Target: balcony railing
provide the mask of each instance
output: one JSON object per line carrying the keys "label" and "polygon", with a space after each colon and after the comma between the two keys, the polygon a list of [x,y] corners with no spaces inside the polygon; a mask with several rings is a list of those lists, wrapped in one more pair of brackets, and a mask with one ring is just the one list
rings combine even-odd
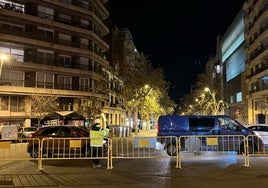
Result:
{"label": "balcony railing", "polygon": [[0,9],[6,9],[21,13],[25,12],[24,11],[24,8],[23,7],[16,4],[7,3],[1,2],[0,3]]}
{"label": "balcony railing", "polygon": [[255,71],[250,74],[246,76],[247,79],[252,77],[262,72],[267,70],[268,68],[268,64],[266,63],[265,65],[257,69],[255,69]]}
{"label": "balcony railing", "polygon": [[268,90],[268,83],[266,84],[264,84],[260,86],[258,86],[252,90],[247,91],[248,96],[249,95],[254,93],[259,92],[266,90]]}
{"label": "balcony railing", "polygon": [[39,82],[23,80],[2,79],[0,79],[0,80],[0,86],[9,86],[26,87],[35,88],[52,89],[56,89],[74,91],[79,91],[84,92],[84,91],[97,93],[100,94],[106,95],[105,91],[102,89],[95,89],[98,87],[84,86],[85,85],[80,86],[76,89],[72,84],[54,83],[48,82]]}

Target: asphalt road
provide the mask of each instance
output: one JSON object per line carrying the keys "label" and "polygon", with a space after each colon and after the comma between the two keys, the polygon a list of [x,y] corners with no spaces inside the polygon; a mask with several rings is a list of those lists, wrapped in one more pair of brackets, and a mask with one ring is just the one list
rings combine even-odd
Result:
{"label": "asphalt road", "polygon": [[114,161],[114,168],[109,170],[105,169],[105,161],[102,161],[103,167],[99,169],[93,169],[90,160],[62,160],[44,161],[43,168],[40,172],[37,169],[37,161],[0,161],[0,188],[5,187],[39,187],[60,188],[64,187],[81,188],[87,187],[94,188],[121,188],[125,187],[132,188],[164,188],[168,187],[175,188],[227,188],[243,188],[250,188],[254,187],[261,188],[267,188],[268,184],[268,169],[267,158],[263,157],[256,157],[251,160],[251,166],[247,167],[243,166],[244,162],[242,158],[214,158],[204,157],[200,158],[193,158],[183,159],[181,169],[175,168],[175,159],[119,159]]}

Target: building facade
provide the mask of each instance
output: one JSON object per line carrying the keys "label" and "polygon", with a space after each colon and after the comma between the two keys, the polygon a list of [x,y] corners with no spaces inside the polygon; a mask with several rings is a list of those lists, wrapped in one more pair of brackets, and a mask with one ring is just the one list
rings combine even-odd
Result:
{"label": "building facade", "polygon": [[245,29],[242,9],[241,9],[221,39],[220,44],[221,53],[220,54],[220,60],[222,68],[223,89],[223,93],[224,99],[229,105],[228,114],[234,117],[238,120],[243,124],[247,124],[248,120],[247,109],[246,86],[245,77],[245,62],[246,58],[245,51],[245,42],[244,33]]}
{"label": "building facade", "polygon": [[[134,65],[143,58],[144,58],[142,53],[138,52],[134,43],[133,38],[130,31],[126,28],[118,28],[117,25],[111,24],[110,29],[110,35],[111,41],[109,57],[110,61],[113,66],[115,71],[115,75],[126,75],[122,72],[125,72],[126,67],[130,67]],[[120,98],[117,96],[115,96],[116,102],[117,100],[117,105],[123,105],[126,111],[126,125],[133,129],[135,129],[135,124],[139,124],[139,122],[138,111],[127,109],[128,108],[124,105],[125,103],[124,99]],[[124,84],[123,82],[122,85]]]}
{"label": "building facade", "polygon": [[[220,39],[217,45],[217,52],[216,56],[213,60],[215,69],[214,70],[213,84],[222,83],[222,89],[219,87],[215,88],[222,93],[224,100],[230,105],[226,114],[233,116],[238,119],[244,124],[261,124],[268,123],[268,52],[267,44],[268,32],[267,28],[268,22],[268,0],[247,0],[228,29]],[[211,60],[207,62],[211,65]]]}
{"label": "building facade", "polygon": [[245,48],[246,54],[246,73],[247,91],[248,113],[249,118],[248,119],[250,124],[255,123],[264,123],[268,124],[268,64],[268,24],[268,0],[247,0],[244,5],[243,8],[245,16],[244,15],[245,25],[245,36],[246,44]]}
{"label": "building facade", "polygon": [[[112,96],[115,91],[121,88],[120,86],[116,87],[113,83],[120,83],[120,79],[113,75],[113,67],[111,67],[107,58],[107,53],[109,50],[109,46],[105,38],[109,33],[109,29],[105,24],[105,20],[109,17],[109,13],[105,7],[108,0],[58,0],[54,1],[48,0],[41,0],[41,1],[29,0],[11,1],[3,0],[0,3],[0,52],[5,54],[9,57],[1,62],[0,91],[0,124],[18,124],[21,126],[30,126],[33,119],[25,100],[26,96],[36,95],[45,96],[50,95],[57,96],[59,111],[62,115],[77,111],[81,105],[85,106],[94,103],[95,106],[101,109],[108,123],[114,123],[123,124],[125,121],[125,111],[115,106],[115,101]],[[84,120],[79,123],[85,125]],[[117,109],[116,111],[110,109]]]}

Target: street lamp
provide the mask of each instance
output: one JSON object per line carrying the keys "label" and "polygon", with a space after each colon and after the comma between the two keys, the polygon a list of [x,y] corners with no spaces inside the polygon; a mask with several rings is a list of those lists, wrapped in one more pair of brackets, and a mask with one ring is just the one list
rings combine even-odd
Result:
{"label": "street lamp", "polygon": [[7,55],[3,54],[1,54],[0,57],[0,77],[2,72],[2,67],[5,60],[7,60]]}

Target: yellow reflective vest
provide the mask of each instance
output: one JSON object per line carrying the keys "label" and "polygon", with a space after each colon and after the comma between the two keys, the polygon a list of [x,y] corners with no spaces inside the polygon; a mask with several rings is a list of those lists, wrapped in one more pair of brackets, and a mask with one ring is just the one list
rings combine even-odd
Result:
{"label": "yellow reflective vest", "polygon": [[90,145],[96,147],[102,147],[103,145],[103,140],[104,136],[107,136],[107,130],[97,130],[99,131],[95,130],[97,131],[93,130],[90,130]]}

